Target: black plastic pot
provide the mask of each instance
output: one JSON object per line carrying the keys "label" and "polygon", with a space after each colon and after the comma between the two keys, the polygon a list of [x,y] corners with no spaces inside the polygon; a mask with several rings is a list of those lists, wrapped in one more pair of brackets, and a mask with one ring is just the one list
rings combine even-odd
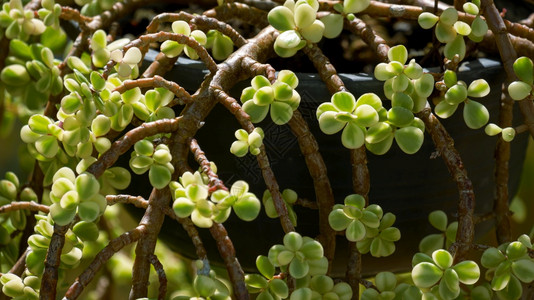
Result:
{"label": "black plastic pot", "polygon": [[[404,154],[396,145],[384,156],[368,155],[368,163],[371,179],[370,203],[379,204],[385,212],[392,212],[398,217],[395,226],[400,229],[403,238],[396,243],[397,251],[391,256],[378,261],[367,255],[364,260],[363,273],[375,273],[382,270],[404,270],[410,267],[411,259],[421,238],[430,233],[438,233],[428,224],[427,217],[432,210],[442,209],[451,216],[457,208],[458,191],[441,158],[435,152],[435,148],[430,137],[426,134],[424,143],[420,151],[413,155]],[[234,139],[234,131],[240,127],[231,114],[218,104],[205,121],[196,138],[209,159],[217,164],[219,175],[228,186],[236,180],[246,180],[260,200],[265,188],[255,157],[250,154],[242,158],[235,157],[228,151]],[[317,105],[330,100],[330,94],[316,74],[298,73],[300,83],[297,89],[303,99],[299,108],[319,144],[319,149],[327,166],[328,174],[337,203],[342,203],[345,196],[352,193],[349,151],[342,146],[339,135],[327,136],[320,131],[315,115]],[[441,121],[455,140],[455,145],[462,157],[469,176],[473,183],[476,199],[476,213],[482,214],[492,210],[494,195],[494,149],[497,138],[486,136],[483,129],[471,130],[464,123],[460,109],[451,118]],[[268,120],[258,124],[266,133],[264,141],[271,165],[281,189],[290,188],[295,190],[300,196],[314,201],[314,188],[296,139],[287,125],[278,126]],[[235,246],[238,258],[246,270],[254,270],[255,257],[261,254],[266,255],[271,245],[282,242],[283,232],[278,219],[269,219],[262,210],[258,219],[252,222],[244,222],[233,216],[224,224]],[[490,122],[497,122],[500,93],[504,72],[499,63],[488,59],[481,59],[464,64],[460,69],[459,79],[469,82],[484,77],[492,87],[491,94],[481,100],[491,112]],[[207,72],[202,62],[180,58],[175,68],[165,76],[191,92],[196,90]],[[167,220],[162,233],[163,240],[178,252],[188,257],[195,258],[194,248],[185,231]],[[366,74],[339,74],[347,87],[356,97],[368,91],[383,95],[382,89],[383,83]],[[516,191],[526,149],[527,135],[518,135],[512,144],[512,158],[510,162],[510,196]],[[297,232],[314,238],[318,232],[318,212],[306,208],[295,207],[298,217]],[[336,273],[342,273],[346,264],[347,244],[343,237],[338,239],[335,267]],[[217,253],[215,243],[207,230],[200,230],[202,239],[211,255],[210,259],[216,262],[221,260]],[[238,99],[241,89],[249,85],[250,81],[239,84],[233,91],[233,95]],[[487,231],[491,224],[478,224],[479,232]],[[156,52],[149,52],[146,59],[153,60]]]}

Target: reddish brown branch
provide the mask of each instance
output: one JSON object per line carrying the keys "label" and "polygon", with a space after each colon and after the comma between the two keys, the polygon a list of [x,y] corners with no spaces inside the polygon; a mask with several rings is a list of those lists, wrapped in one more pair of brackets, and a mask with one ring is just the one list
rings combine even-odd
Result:
{"label": "reddish brown branch", "polygon": [[196,53],[199,55],[200,60],[204,62],[208,70],[213,73],[217,71],[217,65],[207,51],[205,47],[200,44],[192,37],[180,34],[164,32],[160,32],[158,33],[147,34],[141,36],[137,39],[130,42],[124,49],[125,51],[132,47],[136,47],[141,48],[151,43],[158,42],[163,42],[169,40],[175,41],[181,44],[187,45],[197,52]]}
{"label": "reddish brown branch", "polygon": [[[178,218],[174,211],[173,211],[171,207],[164,208],[164,213],[168,216],[174,219],[180,223],[191,239],[195,247],[197,255],[199,259],[207,259],[207,253],[198,232],[196,228],[192,222],[189,218]],[[131,204],[136,207],[146,209],[148,206],[148,201],[144,199],[140,196],[120,195],[109,195],[105,197],[109,205],[113,205],[117,203]]]}
{"label": "reddish brown branch", "polygon": [[44,264],[44,272],[42,276],[41,284],[40,289],[40,299],[56,299],[56,291],[58,280],[58,274],[59,266],[61,261],[60,259],[62,251],[65,241],[65,235],[69,228],[69,225],[63,226],[54,225],[54,232],[51,238]]}
{"label": "reddish brown branch", "polygon": [[[493,207],[497,223],[496,228],[497,240],[499,244],[512,241],[510,213],[509,215],[509,195],[508,191],[509,171],[509,163],[511,147],[510,143],[505,141],[500,137],[497,142],[495,153],[496,164],[495,169],[496,196]],[[499,119],[499,127],[504,128],[512,126],[513,109],[514,101],[509,96],[506,91],[507,85],[503,85],[502,102],[501,100]]]}
{"label": "reddish brown branch", "polygon": [[345,91],[346,89],[334,66],[330,62],[328,58],[324,55],[322,51],[316,44],[311,47],[304,47],[303,50],[310,60],[314,65],[318,72],[321,78],[326,85],[329,91],[333,94],[340,91]]}
{"label": "reddish brown branch", "polygon": [[203,173],[207,175],[209,179],[209,184],[208,184],[210,192],[212,192],[219,189],[228,190],[221,179],[219,179],[218,175],[211,169],[211,165],[205,154],[200,147],[196,139],[191,139],[190,149],[195,159],[199,164],[201,168]]}
{"label": "reddish brown branch", "polygon": [[227,269],[228,274],[232,283],[234,295],[238,300],[245,300],[250,298],[245,284],[243,271],[237,259],[234,247],[230,239],[224,226],[218,223],[214,223],[210,229],[210,233],[216,241],[219,252],[223,258]]}
{"label": "reddish brown branch", "polygon": [[362,268],[361,255],[359,251],[356,246],[356,242],[349,242],[349,259],[347,263],[346,274],[347,283],[351,286],[353,293],[352,300],[358,300],[360,291],[359,286],[360,282],[363,278],[361,276]]}
{"label": "reddish brown branch", "polygon": [[119,156],[123,154],[138,141],[144,138],[160,133],[168,133],[176,131],[179,127],[181,117],[173,119],[166,119],[142,124],[141,126],[131,130],[118,140],[114,142],[109,150],[102,155],[100,157],[97,162],[96,162],[89,167],[87,171],[98,177],[103,174],[104,171],[115,163]]}
{"label": "reddish brown branch", "polygon": [[67,6],[63,6],[62,9],[61,13],[60,18],[67,21],[73,21],[77,22],[79,26],[81,31],[89,31],[87,24],[91,22],[93,18],[82,15],[79,10]]}
{"label": "reddish brown branch", "polygon": [[[98,271],[102,268],[111,257],[125,246],[135,242],[141,238],[146,231],[145,225],[140,225],[132,230],[122,234],[118,237],[111,240],[95,257],[91,263],[76,279],[65,294],[65,299],[72,300],[77,299],[85,288],[95,276]],[[50,300],[55,298],[46,298]],[[41,289],[41,295],[43,292]]]}
{"label": "reddish brown branch", "polygon": [[[279,216],[282,227],[286,233],[295,230],[293,224],[292,224],[288,214],[287,208],[282,198],[276,178],[270,166],[267,155],[265,153],[265,148],[263,144],[260,149],[260,153],[256,156],[266,185],[272,196],[275,209]],[[250,122],[249,117],[242,109],[236,100],[221,90],[216,90],[216,97],[236,118],[243,128],[249,133],[253,131],[254,127],[252,123]]]}
{"label": "reddish brown branch", "polygon": [[173,68],[178,58],[178,57],[169,58],[165,54],[160,52],[161,53],[158,53],[155,59],[145,71],[142,76],[142,77],[146,78],[150,78],[156,75],[160,75],[162,76]]}
{"label": "reddish brown branch", "polygon": [[[507,33],[507,29],[497,9],[492,0],[483,0],[482,3],[483,13],[488,23],[489,27],[495,35],[495,39],[507,74],[509,83],[510,82],[518,79],[513,69],[513,64],[517,57],[517,55]],[[519,105],[525,120],[525,124],[529,127],[530,134],[534,137],[534,105],[532,101],[519,101]]]}
{"label": "reddish brown branch", "polygon": [[367,24],[359,18],[349,21],[346,18],[344,19],[345,27],[355,34],[361,37],[364,42],[372,48],[378,57],[379,61],[383,62],[387,62],[388,58],[387,54],[389,49],[389,47],[384,39],[377,34],[372,28],[371,26]]}
{"label": "reddish brown branch", "polygon": [[116,91],[122,94],[128,90],[137,87],[143,88],[158,87],[162,87],[174,93],[178,99],[180,104],[184,104],[191,103],[193,100],[190,94],[186,90],[176,83],[172,81],[169,81],[158,75],[154,75],[153,77],[149,78],[141,78],[133,80],[128,80],[124,81],[121,85],[117,86],[113,91]]}
{"label": "reddish brown branch", "polygon": [[42,212],[47,214],[49,211],[49,207],[46,205],[39,204],[33,201],[29,202],[25,201],[20,201],[22,202],[12,202],[9,204],[4,205],[0,207],[0,213],[7,213],[12,211],[23,210],[29,210],[33,212]]}
{"label": "reddish brown branch", "polygon": [[170,191],[168,187],[161,189],[154,188],[149,199],[147,208],[144,215],[139,224],[141,225],[145,225],[146,233],[139,241],[136,247],[134,264],[132,272],[132,288],[129,297],[132,300],[147,296],[150,271],[150,263],[148,260],[151,255],[153,255],[157,241],[157,237],[162,227],[165,215],[164,213],[164,209],[169,206],[169,202],[171,198]]}
{"label": "reddish brown branch", "polygon": [[161,300],[165,299],[165,297],[167,290],[167,279],[163,266],[155,254],[149,256],[149,260],[150,262],[153,266],[155,270],[158,277],[159,282],[158,299]]}
{"label": "reddish brown branch", "polygon": [[226,3],[213,9],[204,12],[205,16],[211,17],[221,21],[224,21],[232,19],[238,19],[248,24],[253,25],[259,28],[264,28],[269,25],[267,18],[267,12],[258,9],[247,5],[242,3],[235,2],[231,3]]}
{"label": "reddish brown branch", "polygon": [[308,169],[313,181],[317,205],[319,210],[319,235],[318,239],[324,247],[324,254],[327,258],[330,266],[334,258],[336,243],[335,236],[335,232],[330,226],[328,220],[329,215],[335,202],[331,185],[327,175],[327,168],[319,151],[319,146],[315,138],[309,129],[308,125],[298,110],[295,110],[288,124],[297,139],[301,152],[304,156]]}
{"label": "reddish brown branch", "polygon": [[416,115],[425,123],[426,129],[431,136],[437,150],[441,155],[453,179],[456,183],[459,191],[458,214],[458,228],[456,242],[451,246],[450,251],[454,256],[456,261],[462,261],[466,257],[474,238],[474,219],[475,197],[471,180],[468,177],[462,160],[459,153],[454,147],[454,142],[446,130],[436,117],[431,113],[430,109],[425,109]]}
{"label": "reddish brown branch", "polygon": [[186,12],[180,12],[178,13],[163,13],[156,16],[147,27],[147,33],[155,33],[158,29],[160,24],[164,22],[173,22],[178,20],[182,20],[190,23],[199,29],[203,31],[208,31],[213,29],[218,31],[228,36],[238,48],[248,42],[238,33],[238,32],[229,25],[216,19],[205,16],[193,15]]}

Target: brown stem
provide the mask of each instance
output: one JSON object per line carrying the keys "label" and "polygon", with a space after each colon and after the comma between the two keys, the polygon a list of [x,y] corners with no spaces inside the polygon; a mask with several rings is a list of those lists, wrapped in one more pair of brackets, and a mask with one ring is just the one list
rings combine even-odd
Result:
{"label": "brown stem", "polygon": [[[482,10],[485,17],[492,32],[494,33],[496,42],[508,77],[508,81],[511,82],[518,79],[513,69],[513,64],[517,57],[517,55],[507,33],[507,29],[499,13],[492,0],[482,0]],[[532,101],[523,101],[519,101],[519,105],[525,120],[525,124],[529,127],[530,134],[534,137],[534,105]]]}
{"label": "brown stem", "polygon": [[[286,233],[295,230],[293,224],[292,224],[285,204],[282,198],[276,178],[270,166],[267,155],[265,153],[265,148],[263,144],[260,148],[260,153],[256,156],[265,182],[272,197],[276,212],[278,213],[281,223],[283,229]],[[250,121],[248,116],[241,108],[237,101],[221,90],[216,90],[216,96],[223,105],[232,113],[236,116],[236,118],[243,128],[249,133],[253,131],[254,127]]]}
{"label": "brown stem", "polygon": [[122,94],[128,90],[138,87],[143,88],[158,87],[162,87],[174,93],[178,100],[178,104],[184,104],[191,103],[193,100],[190,94],[183,88],[176,83],[171,81],[169,81],[158,75],[154,75],[153,77],[149,78],[141,78],[133,80],[128,80],[124,81],[121,85],[117,86],[113,91],[116,91]]}
{"label": "brown stem", "polygon": [[253,25],[259,28],[264,28],[269,25],[266,12],[242,3],[234,2],[232,3],[227,3],[221,6],[217,6],[216,8],[204,12],[205,16],[211,17],[221,21],[224,21],[232,19],[238,19],[248,24]]}
{"label": "brown stem", "polygon": [[220,180],[216,173],[211,169],[211,165],[205,154],[200,147],[196,139],[191,139],[190,149],[193,154],[195,159],[199,164],[203,172],[209,177],[209,182],[208,186],[211,193],[212,192],[219,189],[228,190],[228,189],[224,184],[222,180]]}
{"label": "brown stem", "polygon": [[359,18],[355,18],[351,21],[345,18],[344,21],[345,27],[355,34],[361,37],[364,42],[372,48],[378,57],[379,61],[384,62],[388,62],[388,57],[387,55],[389,48],[385,40],[381,37],[373,30],[371,26],[367,24]]}
{"label": "brown stem", "polygon": [[156,16],[147,27],[147,33],[155,33],[158,29],[159,25],[164,22],[173,22],[179,20],[183,20],[189,22],[194,25],[199,29],[204,31],[208,31],[214,29],[228,36],[238,48],[248,42],[238,33],[238,32],[229,25],[216,19],[205,16],[194,15],[184,12],[180,12],[178,13],[163,13]]}
{"label": "brown stem", "polygon": [[361,274],[362,270],[361,255],[356,246],[356,242],[349,242],[349,252],[350,254],[345,275],[348,283],[351,286],[353,294],[352,299],[355,300],[359,299],[359,286],[361,279],[362,281]]}
{"label": "brown stem", "polygon": [[307,199],[303,198],[298,198],[296,202],[295,201],[295,205],[297,205],[311,209],[316,210],[318,210],[318,205],[316,201],[311,201]]}
{"label": "brown stem", "polygon": [[[122,234],[118,237],[111,240],[95,257],[91,263],[76,279],[65,294],[65,299],[70,300],[77,299],[90,282],[95,276],[97,272],[101,269],[112,256],[126,246],[140,239],[146,231],[145,225],[140,225],[132,230]],[[55,298],[47,298],[51,300]],[[44,292],[41,289],[41,294]]]}
{"label": "brown stem", "polygon": [[[493,207],[495,214],[497,226],[496,231],[498,244],[512,241],[511,222],[509,215],[509,195],[508,190],[509,170],[510,148],[510,143],[505,141],[500,137],[497,142],[495,153],[496,164],[495,169],[496,196]],[[499,119],[499,126],[503,128],[512,126],[513,108],[514,102],[506,92],[506,85],[503,85],[502,102],[501,100]]]}
{"label": "brown stem", "polygon": [[19,277],[22,276],[23,273],[26,267],[25,260],[29,250],[26,248],[23,253],[19,258],[15,264],[13,265],[9,271],[9,273],[12,273],[19,276]]}
{"label": "brown stem", "polygon": [[56,291],[58,280],[58,271],[59,269],[61,252],[65,242],[65,235],[68,229],[69,229],[69,225],[62,226],[56,225],[54,227],[54,232],[51,238],[44,264],[44,272],[42,276],[41,284],[40,289],[40,299],[56,299]]}
{"label": "brown stem", "polygon": [[237,259],[234,247],[230,239],[224,226],[218,223],[213,223],[213,225],[210,229],[210,233],[216,241],[218,249],[224,260],[231,282],[232,282],[234,295],[238,300],[245,300],[250,298],[245,284],[243,271]]}
{"label": "brown stem", "polygon": [[335,236],[335,232],[330,226],[328,220],[329,215],[335,202],[331,185],[327,175],[327,168],[319,151],[319,146],[315,138],[309,129],[308,125],[298,110],[295,110],[288,124],[297,139],[301,152],[304,156],[308,169],[313,181],[317,204],[319,209],[319,235],[318,239],[324,247],[324,254],[328,260],[330,266],[334,258],[336,243]]}
{"label": "brown stem", "polygon": [[[200,60],[204,62],[208,70],[213,73],[217,71],[217,65],[213,59],[202,45],[192,37],[181,34],[172,33],[166,32],[155,33],[142,35],[138,38],[132,41],[124,47],[124,51],[127,51],[129,48],[134,47],[143,48],[151,43],[158,42],[163,42],[169,40],[175,41],[181,44],[187,45],[193,49],[198,55]],[[103,74],[105,77],[109,76],[113,66],[117,63],[111,60],[106,66]]]}
{"label": "brown stem", "polygon": [[150,273],[150,264],[148,260],[151,254],[153,255],[157,241],[157,237],[162,227],[165,215],[164,212],[164,208],[169,206],[169,202],[171,197],[169,188],[165,187],[164,189],[158,189],[154,188],[149,199],[149,204],[144,215],[139,224],[145,226],[146,233],[138,242],[135,252],[135,259],[132,274],[132,286],[129,297],[132,300],[143,297],[146,297],[148,289],[148,281]]}
{"label": "brown stem", "polygon": [[346,90],[345,86],[340,77],[339,77],[335,68],[330,62],[328,58],[324,55],[322,51],[316,44],[311,47],[304,47],[303,50],[310,60],[314,65],[318,72],[321,78],[325,83],[329,91],[333,94],[337,92]]}
{"label": "brown stem", "polygon": [[[179,222],[186,231],[191,239],[195,247],[197,255],[199,259],[207,259],[207,253],[200,238],[199,234],[196,228],[192,222],[189,218],[178,218],[174,211],[169,207],[165,207],[164,212],[166,215]],[[144,199],[140,196],[120,195],[107,195],[106,198],[108,205],[113,205],[117,203],[122,203],[131,204],[138,208],[142,208],[146,209],[148,206],[148,201]]]}
{"label": "brown stem", "polygon": [[156,255],[152,254],[148,258],[150,262],[153,266],[155,270],[158,277],[159,283],[158,299],[161,300],[165,299],[165,297],[167,290],[167,278],[165,272],[161,263],[158,259]]}
{"label": "brown stem", "polygon": [[12,202],[9,204],[4,205],[0,207],[0,213],[7,213],[12,211],[23,210],[29,210],[33,212],[42,212],[47,214],[49,211],[49,207],[46,205],[39,204],[33,201],[29,202],[25,201],[20,201],[22,202]]}
{"label": "brown stem", "polygon": [[115,163],[119,156],[123,154],[138,141],[150,136],[160,133],[168,133],[176,131],[178,129],[181,117],[173,119],[165,119],[147,123],[144,123],[140,126],[131,130],[118,140],[113,143],[110,149],[100,156],[97,162],[96,162],[89,167],[87,171],[98,177],[103,174],[104,171]]}
{"label": "brown stem", "polygon": [[453,179],[456,183],[459,191],[458,214],[458,229],[455,243],[451,246],[450,251],[455,258],[456,262],[461,261],[466,258],[467,253],[469,250],[474,238],[474,219],[473,217],[475,205],[475,197],[471,180],[468,177],[462,160],[459,153],[454,147],[454,142],[446,130],[436,117],[431,112],[429,107],[416,115],[425,123],[426,129],[431,136],[437,150],[441,155]]}

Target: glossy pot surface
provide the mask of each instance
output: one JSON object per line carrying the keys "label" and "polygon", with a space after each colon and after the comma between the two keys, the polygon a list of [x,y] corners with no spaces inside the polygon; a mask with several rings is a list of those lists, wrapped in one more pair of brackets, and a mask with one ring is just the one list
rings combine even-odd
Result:
{"label": "glossy pot surface", "polygon": [[[457,207],[458,193],[456,186],[429,135],[425,133],[425,141],[420,151],[413,155],[404,154],[395,144],[387,154],[379,156],[368,153],[368,164],[371,178],[370,203],[379,204],[385,212],[392,212],[397,216],[395,226],[401,230],[402,238],[396,244],[397,250],[392,256],[380,259],[378,263],[368,254],[364,260],[364,273],[373,273],[383,270],[404,270],[410,267],[411,259],[421,238],[430,233],[438,233],[428,224],[427,217],[431,211],[439,209],[446,211],[450,217]],[[261,199],[265,186],[255,157],[250,154],[242,158],[235,157],[229,151],[231,143],[235,140],[234,133],[240,126],[224,107],[217,105],[205,121],[196,138],[209,159],[217,164],[219,177],[229,186],[236,180],[244,180],[249,183],[253,192]],[[317,74],[299,74],[299,85],[297,89],[302,98],[299,110],[306,120],[319,145],[337,203],[342,203],[345,196],[352,194],[349,150],[342,147],[339,134],[328,136],[320,131],[315,114],[318,105],[330,100],[330,94]],[[476,199],[476,213],[482,214],[491,211],[494,196],[494,149],[497,138],[485,136],[484,129],[469,130],[462,119],[461,106],[452,117],[441,121],[455,140],[455,145],[462,157],[468,174],[473,183]],[[296,191],[300,197],[315,200],[313,184],[297,142],[288,125],[279,126],[267,119],[258,125],[266,134],[264,141],[271,166],[276,176],[281,189],[290,188]],[[283,232],[278,219],[269,219],[262,210],[258,219],[252,222],[244,222],[233,216],[224,224],[235,246],[238,259],[247,271],[254,271],[256,255],[266,255],[272,245],[282,242]],[[488,59],[481,59],[463,64],[458,77],[468,83],[476,79],[485,78],[492,87],[491,94],[481,100],[491,112],[490,122],[497,122],[500,93],[504,72],[499,63]],[[206,73],[203,63],[180,58],[178,65],[167,76],[189,91],[197,90]],[[382,90],[383,83],[366,74],[339,74],[348,88],[356,97],[364,93],[373,92],[385,99]],[[165,242],[184,255],[195,259],[195,251],[185,231],[168,220],[162,233]],[[510,162],[510,185],[511,197],[517,188],[527,142],[527,134],[516,136],[512,144],[512,158]],[[301,207],[294,207],[298,217],[297,232],[314,238],[318,231],[317,211]],[[343,237],[338,239],[335,270],[342,274],[347,254],[347,244]],[[217,253],[215,242],[207,230],[200,230],[202,239],[214,261],[222,261]],[[233,91],[233,96],[239,99],[240,91],[251,82],[239,83]],[[491,224],[481,224],[476,228],[481,232],[487,231]],[[147,57],[151,59],[152,52]]]}

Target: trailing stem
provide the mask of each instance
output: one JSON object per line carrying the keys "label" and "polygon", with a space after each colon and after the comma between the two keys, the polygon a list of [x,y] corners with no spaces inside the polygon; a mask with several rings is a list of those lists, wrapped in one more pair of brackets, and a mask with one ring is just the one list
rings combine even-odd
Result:
{"label": "trailing stem", "polygon": [[83,273],[78,276],[75,281],[70,287],[66,293],[64,299],[70,300],[77,299],[90,282],[95,276],[97,272],[101,269],[112,256],[126,246],[139,240],[146,231],[145,225],[140,225],[132,230],[127,232],[112,240],[96,255],[90,266],[85,269]]}
{"label": "trailing stem", "polygon": [[474,219],[475,197],[471,180],[468,177],[462,160],[459,153],[454,147],[454,142],[446,130],[436,117],[431,112],[428,107],[416,115],[425,123],[425,128],[431,136],[437,150],[443,159],[453,179],[457,185],[459,194],[458,211],[458,229],[455,243],[450,247],[450,251],[453,255],[456,262],[464,260],[469,250],[474,238]]}

